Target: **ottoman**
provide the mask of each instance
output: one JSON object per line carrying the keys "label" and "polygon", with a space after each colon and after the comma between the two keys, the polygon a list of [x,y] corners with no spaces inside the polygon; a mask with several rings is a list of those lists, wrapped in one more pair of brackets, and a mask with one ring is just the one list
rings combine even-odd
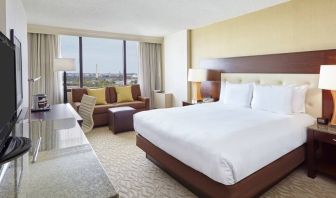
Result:
{"label": "ottoman", "polygon": [[132,131],[134,130],[133,125],[133,115],[136,111],[135,109],[131,107],[125,106],[126,107],[121,107],[109,108],[108,111],[108,121],[109,129],[114,133],[116,133],[128,131]]}

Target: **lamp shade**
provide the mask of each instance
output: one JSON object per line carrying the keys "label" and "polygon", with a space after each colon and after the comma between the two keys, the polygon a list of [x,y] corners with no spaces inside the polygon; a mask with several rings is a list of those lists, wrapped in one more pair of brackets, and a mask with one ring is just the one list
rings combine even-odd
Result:
{"label": "lamp shade", "polygon": [[58,58],[54,59],[54,71],[74,71],[76,70],[75,65],[75,59],[71,58]]}
{"label": "lamp shade", "polygon": [[320,72],[319,83],[319,87],[320,89],[331,90],[336,90],[336,65],[321,65]]}
{"label": "lamp shade", "polygon": [[193,82],[199,82],[206,81],[207,79],[207,70],[203,69],[189,69],[188,74],[188,81]]}

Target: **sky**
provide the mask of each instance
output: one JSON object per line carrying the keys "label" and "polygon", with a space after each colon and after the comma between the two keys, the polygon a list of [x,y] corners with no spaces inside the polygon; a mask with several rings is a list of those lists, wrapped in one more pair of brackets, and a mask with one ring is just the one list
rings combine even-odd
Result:
{"label": "sky", "polygon": [[[96,64],[98,64],[98,73],[116,73],[123,72],[123,61],[122,50],[123,40],[106,39],[100,38],[82,37],[83,51],[83,73],[96,73]],[[77,70],[73,72],[79,72],[79,44],[78,37],[74,36],[61,36],[61,56],[64,58],[75,58],[76,66]],[[134,41],[127,41],[126,43],[127,73],[138,73],[138,42]]]}

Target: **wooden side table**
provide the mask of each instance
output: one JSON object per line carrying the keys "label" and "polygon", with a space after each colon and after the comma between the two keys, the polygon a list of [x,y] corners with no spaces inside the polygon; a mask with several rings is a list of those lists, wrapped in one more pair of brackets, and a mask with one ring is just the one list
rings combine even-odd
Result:
{"label": "wooden side table", "polygon": [[307,132],[307,153],[308,173],[308,177],[315,178],[318,172],[326,174],[333,177],[336,177],[336,128],[331,126],[319,125],[318,124],[308,127]]}
{"label": "wooden side table", "polygon": [[154,92],[154,108],[168,108],[172,107],[172,103],[173,95],[172,93],[156,92]]}

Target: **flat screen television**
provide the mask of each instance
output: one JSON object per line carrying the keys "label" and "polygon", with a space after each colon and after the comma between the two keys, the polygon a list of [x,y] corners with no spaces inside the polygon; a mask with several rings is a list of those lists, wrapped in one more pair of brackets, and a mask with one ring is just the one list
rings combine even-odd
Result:
{"label": "flat screen television", "polygon": [[15,46],[5,35],[0,32],[0,83],[2,91],[0,98],[0,152],[1,152],[15,124],[17,117],[17,112],[16,114],[17,106],[16,92],[15,67]]}
{"label": "flat screen television", "polygon": [[12,42],[15,46],[15,63],[16,89],[16,98],[17,108],[16,106],[17,112],[18,117],[21,109],[21,106],[23,102],[23,96],[22,77],[22,58],[21,43],[18,38],[14,35],[14,31],[12,28],[10,31],[10,38]]}

